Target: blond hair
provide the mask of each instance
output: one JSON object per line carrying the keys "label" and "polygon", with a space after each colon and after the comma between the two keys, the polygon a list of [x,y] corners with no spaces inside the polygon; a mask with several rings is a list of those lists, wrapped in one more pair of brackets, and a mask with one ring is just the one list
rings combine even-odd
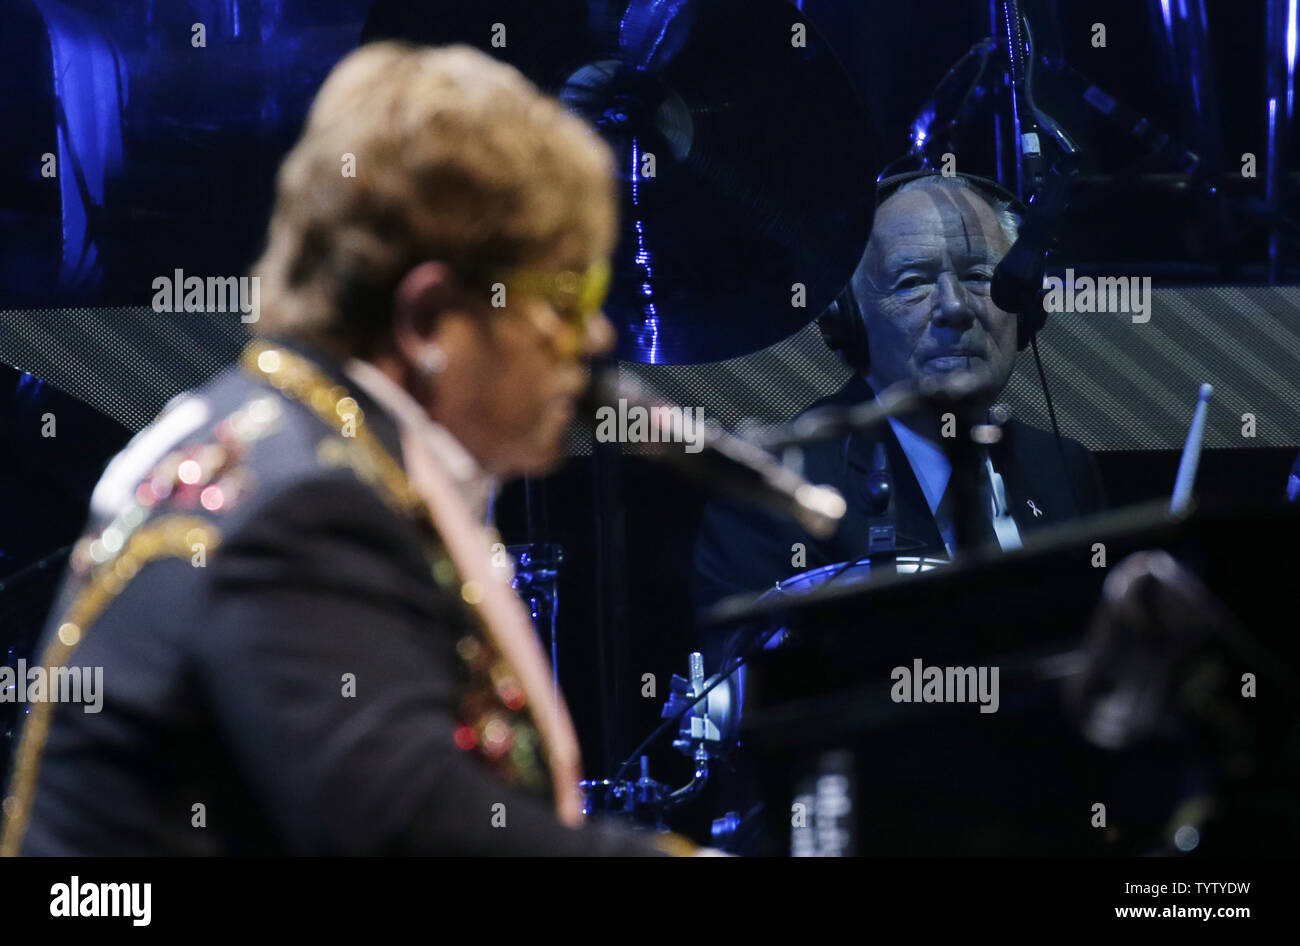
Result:
{"label": "blond hair", "polygon": [[[569,114],[511,67],[467,46],[433,48],[383,41],[353,51],[334,68],[313,103],[303,133],[279,170],[266,250],[252,271],[261,281],[262,312],[258,332],[298,336],[363,356],[370,354],[390,326],[393,291],[404,274],[423,260],[440,259],[470,283],[496,268],[567,263],[578,268],[611,252],[615,231],[615,196],[610,149],[578,118]],[[355,176],[345,176],[347,155],[355,161]]]}

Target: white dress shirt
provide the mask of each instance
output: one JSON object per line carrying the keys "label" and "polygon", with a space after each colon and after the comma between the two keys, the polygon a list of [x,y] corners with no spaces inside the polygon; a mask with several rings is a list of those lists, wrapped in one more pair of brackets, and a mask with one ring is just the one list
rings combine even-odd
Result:
{"label": "white dress shirt", "polygon": [[[953,555],[955,544],[955,527],[950,501],[946,493],[951,474],[951,464],[943,447],[931,439],[916,432],[894,417],[888,417],[889,423],[921,487],[949,555]],[[1004,551],[1020,548],[1022,543],[1018,528],[1010,513],[1002,476],[994,467],[986,449],[981,452],[988,482],[990,501],[989,515],[999,544]]]}
{"label": "white dress shirt", "polygon": [[401,434],[402,462],[412,487],[425,501],[431,521],[463,581],[461,595],[478,612],[486,635],[519,678],[549,761],[558,817],[573,828],[582,823],[581,803],[577,786],[582,774],[578,741],[568,712],[527,610],[511,587],[513,562],[500,562],[493,548],[498,536],[484,527],[495,482],[450,431],[433,421],[414,398],[370,363],[352,359],[343,368],[350,379],[393,417]]}
{"label": "white dress shirt", "polygon": [[475,459],[450,431],[430,418],[422,406],[399,385],[370,363],[354,359],[347,362],[344,369],[350,379],[393,417],[395,422],[416,432],[420,444],[429,451],[451,478],[478,521],[487,525],[488,508],[496,485],[495,478],[483,471]]}

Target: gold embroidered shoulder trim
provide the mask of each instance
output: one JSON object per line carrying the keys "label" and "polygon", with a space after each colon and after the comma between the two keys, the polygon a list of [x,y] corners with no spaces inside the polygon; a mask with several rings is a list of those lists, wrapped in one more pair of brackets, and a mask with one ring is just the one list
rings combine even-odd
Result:
{"label": "gold embroidered shoulder trim", "polygon": [[[403,468],[364,423],[364,412],[343,386],[335,384],[308,360],[289,351],[256,339],[247,346],[241,357],[241,366],[247,374],[270,385],[287,397],[306,406],[342,439],[343,444],[361,453],[346,458],[345,462],[365,480],[378,485],[382,496],[402,514],[422,520],[428,519],[424,503],[410,486]],[[342,456],[331,456],[332,465],[341,465]]]}
{"label": "gold embroidered shoulder trim", "polygon": [[[49,668],[65,665],[94,622],[146,564],[165,558],[193,558],[198,545],[204,555],[220,545],[220,530],[196,517],[166,516],[144,526],[130,536],[116,555],[98,565],[90,576],[87,584],[77,595],[42,657],[42,665]],[[50,727],[53,703],[36,701],[31,708],[16,754],[10,795],[3,802],[4,828],[0,841],[0,856],[17,856],[28,826],[40,764]]]}
{"label": "gold embroidered shoulder trim", "polygon": [[[459,749],[478,753],[506,782],[540,790],[551,784],[540,757],[541,743],[513,669],[493,648],[478,607],[482,593],[473,580],[464,581],[443,548],[426,545],[435,581],[447,592],[459,587],[459,596],[480,632],[457,645],[469,677],[462,701],[460,722],[453,738]],[[253,340],[241,356],[241,368],[254,379],[269,384],[287,398],[305,405],[336,434],[319,442],[316,456],[323,465],[350,468],[397,512],[431,526],[428,508],[411,486],[402,465],[365,426],[363,412],[344,387],[335,384],[308,359],[262,340]]]}

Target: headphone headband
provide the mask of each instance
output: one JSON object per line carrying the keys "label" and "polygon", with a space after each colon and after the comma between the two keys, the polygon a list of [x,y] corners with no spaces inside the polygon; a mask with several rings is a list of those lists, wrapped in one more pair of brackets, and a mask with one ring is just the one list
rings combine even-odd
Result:
{"label": "headphone headband", "polygon": [[887,176],[878,178],[876,186],[876,204],[877,208],[904,185],[914,180],[930,177],[946,179],[959,179],[966,182],[988,199],[1009,204],[1012,210],[1019,216],[1023,216],[1026,211],[1026,207],[1021,200],[995,180],[976,175],[963,173],[947,174],[931,169],[926,169]]}

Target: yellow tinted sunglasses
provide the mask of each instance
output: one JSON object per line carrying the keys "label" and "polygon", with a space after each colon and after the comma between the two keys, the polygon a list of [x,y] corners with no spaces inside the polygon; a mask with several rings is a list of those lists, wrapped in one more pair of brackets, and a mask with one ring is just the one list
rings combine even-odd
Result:
{"label": "yellow tinted sunglasses", "polygon": [[593,263],[582,273],[566,270],[557,272],[538,269],[519,268],[497,272],[493,281],[502,283],[509,294],[515,292],[540,298],[551,304],[564,320],[584,338],[591,318],[599,312],[607,296],[611,278],[611,266],[605,259]]}

